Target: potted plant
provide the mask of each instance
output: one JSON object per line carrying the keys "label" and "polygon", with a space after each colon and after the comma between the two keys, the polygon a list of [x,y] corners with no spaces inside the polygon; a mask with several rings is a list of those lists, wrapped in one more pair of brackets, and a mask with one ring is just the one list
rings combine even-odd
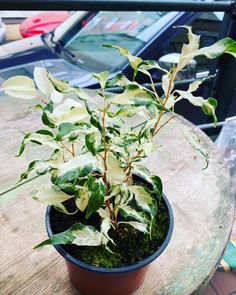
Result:
{"label": "potted plant", "polygon": [[[204,55],[208,58],[214,58],[224,53],[228,53],[236,57],[236,42],[228,37],[211,46],[199,49],[199,36],[193,34],[190,27],[185,27],[188,31],[189,43],[183,45],[178,65],[168,70],[161,67],[154,60],[144,60],[131,54],[127,49],[111,45],[103,45],[118,50],[122,56],[127,57],[134,73],[132,82],[121,73],[109,80],[108,71],[92,74],[99,82],[101,87],[95,96],[95,91],[88,93],[79,88],[70,86],[68,82],[58,80],[43,68],[35,68],[34,77],[38,89],[37,91],[33,80],[24,76],[15,76],[4,82],[2,87],[8,95],[24,99],[37,99],[41,102],[35,106],[42,112],[42,121],[46,128],[25,134],[17,156],[22,154],[28,142],[49,147],[52,152],[47,159],[38,159],[30,163],[28,168],[20,177],[21,182],[33,172],[39,175],[50,174],[51,184],[31,192],[34,199],[49,206],[46,213],[46,225],[49,238],[33,248],[37,249],[52,243],[59,253],[65,258],[72,282],[84,294],[114,294],[129,294],[138,288],[142,282],[149,263],[159,256],[169,243],[173,228],[173,215],[170,204],[164,195],[160,177],[152,174],[142,163],[142,159],[148,156],[157,147],[154,142],[154,137],[175,117],[174,106],[179,100],[186,99],[195,106],[201,107],[204,113],[213,117],[215,125],[217,121],[215,110],[218,102],[213,98],[204,99],[193,94],[203,81],[197,80],[189,85],[188,91],[181,91],[174,88],[174,81],[178,72],[182,70],[195,56]],[[208,155],[201,147],[197,137],[182,128],[183,134],[193,147],[202,154],[208,165]],[[163,93],[157,93],[151,74],[152,70],[157,70],[163,73],[162,80]],[[140,72],[148,76],[150,80],[150,87],[144,87],[135,82],[135,77]],[[123,87],[123,92],[119,94],[108,93],[105,89],[116,86]]]}

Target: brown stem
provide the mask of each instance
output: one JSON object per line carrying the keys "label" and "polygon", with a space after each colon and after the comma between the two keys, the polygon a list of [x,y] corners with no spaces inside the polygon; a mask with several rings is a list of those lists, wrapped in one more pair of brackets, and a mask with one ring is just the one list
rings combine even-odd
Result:
{"label": "brown stem", "polygon": [[168,122],[169,124],[169,120],[170,122],[175,116],[174,115],[172,116],[163,124],[155,131],[154,135],[156,135]]}
{"label": "brown stem", "polygon": [[151,75],[149,76],[150,78],[151,84],[151,88],[152,88],[156,97],[158,101],[162,104],[162,102],[158,94],[157,93],[153,80]]}
{"label": "brown stem", "polygon": [[[163,106],[165,106],[171,94],[171,86],[175,78],[176,74],[175,70],[171,75],[168,87],[166,98],[163,104]],[[156,122],[154,126],[153,133],[153,137],[157,132],[157,128],[162,116],[164,113],[164,111],[161,111]]]}
{"label": "brown stem", "polygon": [[37,99],[47,105],[48,103],[49,102],[45,100],[38,96],[36,96]]}
{"label": "brown stem", "polygon": [[74,158],[75,156],[75,147],[73,143],[72,145],[72,154]]}
{"label": "brown stem", "polygon": [[73,155],[73,153],[70,149],[66,147],[64,143],[61,141],[60,141],[62,145],[62,147],[66,149],[67,151]]}

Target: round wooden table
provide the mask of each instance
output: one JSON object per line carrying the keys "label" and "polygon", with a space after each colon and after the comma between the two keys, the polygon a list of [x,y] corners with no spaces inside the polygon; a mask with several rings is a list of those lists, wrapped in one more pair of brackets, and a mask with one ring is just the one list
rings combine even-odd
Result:
{"label": "round wooden table", "polygon": [[[229,238],[233,219],[234,208],[229,175],[222,158],[209,138],[199,130],[181,117],[177,117],[167,127],[162,129],[156,142],[161,145],[158,151],[145,160],[148,167],[163,179],[165,193],[169,199],[173,207],[175,223],[171,241],[164,253],[151,265],[145,280],[134,295],[181,295],[198,294],[201,288],[209,280],[216,268]],[[37,147],[27,149],[25,154],[20,158],[14,158],[19,145],[19,141],[22,136],[17,129],[24,131],[34,130],[39,127],[38,111],[28,107],[28,102],[19,101],[6,98],[1,100],[0,105],[3,115],[0,120],[0,151],[1,163],[0,172],[1,176],[0,185],[1,196],[0,225],[1,234],[0,245],[1,252],[0,269],[0,293],[4,295],[28,295],[32,294],[37,295],[47,294],[53,295],[78,294],[69,279],[63,259],[59,255],[51,246],[38,251],[32,250],[33,246],[47,237],[44,226],[44,217],[45,207],[32,200],[29,195],[30,191],[40,186],[46,180],[44,176],[32,180],[18,187],[14,185],[20,174],[26,167],[30,159],[35,159],[41,156]],[[203,159],[186,141],[179,129],[177,122],[192,130],[201,140],[204,147],[210,156],[210,163],[208,169],[202,170],[205,164]]]}

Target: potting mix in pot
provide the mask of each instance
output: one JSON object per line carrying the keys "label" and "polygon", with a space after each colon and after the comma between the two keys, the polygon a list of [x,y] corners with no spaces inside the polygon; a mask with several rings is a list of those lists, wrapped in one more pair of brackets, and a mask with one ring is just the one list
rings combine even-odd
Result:
{"label": "potting mix in pot", "polygon": [[[236,57],[236,42],[229,38],[223,39],[211,46],[199,49],[199,36],[193,34],[190,27],[184,27],[188,32],[189,43],[183,46],[178,64],[169,70],[160,67],[156,61],[144,60],[131,54],[126,48],[110,45],[103,45],[111,50],[118,50],[120,54],[128,59],[133,71],[133,81],[129,80],[121,73],[110,79],[107,71],[91,74],[100,84],[100,90],[86,92],[80,88],[70,86],[68,82],[56,79],[44,68],[35,68],[34,77],[38,90],[37,91],[33,80],[24,76],[16,76],[5,81],[2,87],[8,95],[24,99],[39,99],[36,107],[46,128],[25,134],[17,156],[21,155],[29,142],[50,148],[52,152],[47,159],[38,159],[30,163],[28,169],[21,176],[20,181],[24,181],[31,173],[48,174],[52,184],[33,191],[32,195],[35,200],[44,204],[54,206],[50,210],[50,237],[34,248],[39,248],[48,244],[59,245],[69,254],[80,261],[100,268],[119,268],[138,264],[158,251],[169,233],[169,240],[173,225],[173,217],[163,196],[161,180],[158,175],[154,175],[143,165],[142,160],[159,147],[153,141],[161,129],[175,117],[174,105],[184,98],[197,107],[201,107],[204,113],[213,117],[215,125],[218,121],[214,112],[218,102],[213,98],[204,99],[193,94],[204,81],[196,79],[185,91],[175,89],[174,84],[177,73],[187,66],[193,58],[204,54],[207,58],[215,58],[224,53],[228,53]],[[201,147],[199,139],[182,126],[183,134],[192,146],[201,153],[208,166],[208,155]],[[162,93],[157,92],[151,74],[154,70],[162,73]],[[138,73],[145,74],[150,81],[149,87],[142,86],[134,81]],[[115,94],[105,91],[110,87],[122,87],[122,93]]]}

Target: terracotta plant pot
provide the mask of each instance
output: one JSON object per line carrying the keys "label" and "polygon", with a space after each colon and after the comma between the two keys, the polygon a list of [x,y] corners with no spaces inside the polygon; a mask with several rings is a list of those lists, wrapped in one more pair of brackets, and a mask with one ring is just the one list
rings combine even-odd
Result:
{"label": "terracotta plant pot", "polygon": [[[127,295],[133,293],[142,284],[145,275],[148,269],[149,264],[159,256],[160,256],[169,243],[172,234],[174,221],[172,209],[166,197],[163,194],[163,198],[169,213],[169,228],[164,242],[156,252],[142,261],[130,266],[115,268],[106,268],[93,266],[83,262],[75,258],[67,252],[65,250],[61,245],[55,245],[56,250],[65,258],[71,281],[80,292],[85,295]],[[54,233],[51,226],[51,218],[54,208],[49,205],[46,212],[46,226],[49,237],[53,235]]]}

